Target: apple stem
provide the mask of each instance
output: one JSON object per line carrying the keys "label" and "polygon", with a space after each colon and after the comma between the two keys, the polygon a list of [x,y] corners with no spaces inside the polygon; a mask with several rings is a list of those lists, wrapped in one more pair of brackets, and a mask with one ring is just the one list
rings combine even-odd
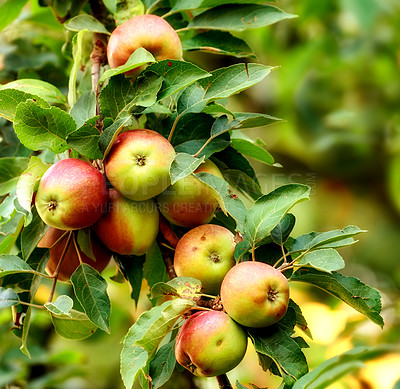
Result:
{"label": "apple stem", "polygon": [[62,263],[64,259],[68,248],[70,244],[73,231],[69,231],[68,237],[62,253],[56,268],[53,274],[53,279],[54,279],[52,287],[47,303],[48,303],[52,302],[57,282]]}
{"label": "apple stem", "polygon": [[221,374],[223,375],[216,376],[218,383],[220,389],[233,389],[233,388],[226,374]]}
{"label": "apple stem", "polygon": [[72,234],[73,241],[74,247],[76,251],[80,264],[84,263],[83,262],[80,254],[80,251],[77,245],[75,234]]}
{"label": "apple stem", "polygon": [[177,115],[177,116],[173,124],[171,129],[167,140],[170,142],[171,142],[172,137],[175,130],[176,126],[178,122],[181,117],[181,115]]}
{"label": "apple stem", "polygon": [[255,244],[253,244],[252,249],[252,261],[256,261],[255,254]]}
{"label": "apple stem", "polygon": [[166,255],[163,255],[163,257],[169,279],[171,280],[177,277],[173,264],[173,261],[170,256]]}
{"label": "apple stem", "polygon": [[49,250],[56,246],[60,241],[62,241],[69,232],[70,231],[66,231],[52,244],[49,248]]}

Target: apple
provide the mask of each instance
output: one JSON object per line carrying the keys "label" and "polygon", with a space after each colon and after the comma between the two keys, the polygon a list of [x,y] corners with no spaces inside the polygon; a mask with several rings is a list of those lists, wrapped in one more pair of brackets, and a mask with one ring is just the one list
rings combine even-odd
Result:
{"label": "apple", "polygon": [[247,348],[247,335],[244,329],[222,311],[200,311],[190,316],[183,325],[178,333],[175,348],[175,354],[177,362],[197,376],[209,377],[223,374],[233,369],[240,363],[244,356]]}
{"label": "apple", "polygon": [[157,237],[159,226],[159,213],[155,202],[151,199],[144,201],[136,201],[125,198],[118,191],[111,189],[109,195],[109,203],[106,211],[97,223],[93,227],[95,232],[104,245],[112,251],[124,255],[142,255],[146,253]]}
{"label": "apple", "polygon": [[235,248],[234,235],[226,228],[222,226],[210,224],[204,224],[190,230],[179,240],[175,250],[174,261],[174,266],[177,276],[195,277],[200,280],[203,286],[202,291],[208,294],[219,294],[220,286],[222,281],[226,274],[235,264],[234,254]]}
{"label": "apple", "polygon": [[142,129],[138,129],[125,132],[119,135],[114,142],[104,162],[105,173],[112,186],[124,196],[132,200],[143,201],[151,198],[159,194],[170,185],[170,181],[169,168],[175,156],[175,152],[173,146],[160,134],[152,130]]}
{"label": "apple", "polygon": [[[51,227],[50,227],[39,242],[38,247],[50,248],[50,255],[46,267],[46,271],[49,275],[53,275],[57,267],[62,254],[67,243],[68,231],[61,230]],[[89,265],[101,273],[111,260],[112,254],[99,240],[92,232],[90,238],[92,251],[96,260],[94,260],[84,254],[82,250],[78,247],[80,256],[83,262]],[[80,263],[79,258],[75,247],[71,239],[59,271],[58,280],[67,282]],[[61,236],[65,233],[64,237]]]}
{"label": "apple", "polygon": [[239,263],[229,270],[221,284],[221,301],[227,314],[236,321],[244,326],[258,328],[269,326],[279,321],[286,313],[289,301],[289,287],[288,280],[280,271],[265,263],[253,261],[248,261]]}
{"label": "apple", "polygon": [[[115,68],[126,63],[129,58],[136,49],[142,47],[148,51],[154,56],[156,60],[173,59],[182,59],[182,46],[178,35],[168,22],[159,16],[149,14],[135,16],[120,25],[111,33],[107,48],[107,54],[108,62],[111,68]],[[136,75],[140,68],[137,68],[127,73],[128,76]]]}
{"label": "apple", "polygon": [[93,225],[101,216],[105,209],[108,198],[108,191],[105,178],[102,173],[88,162],[79,159],[69,158],[54,163],[44,174],[39,184],[35,199],[35,203],[37,211],[42,220],[49,226],[64,230],[82,229]]}
{"label": "apple", "polygon": [[[209,223],[213,217],[218,204],[217,199],[207,185],[198,180],[195,176],[189,175],[179,180],[168,188],[156,198],[159,205],[160,211],[165,218],[173,224],[183,227],[190,228]],[[207,160],[197,168],[194,173],[206,172],[214,175],[222,179],[224,178],[217,166],[211,160]]]}

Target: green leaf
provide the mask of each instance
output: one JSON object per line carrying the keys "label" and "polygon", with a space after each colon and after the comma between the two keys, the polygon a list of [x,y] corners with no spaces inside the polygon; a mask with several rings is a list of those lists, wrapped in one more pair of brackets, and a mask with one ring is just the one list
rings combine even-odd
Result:
{"label": "green leaf", "polygon": [[302,377],[294,384],[293,389],[324,389],[336,382],[343,376],[347,374],[358,370],[364,367],[364,362],[380,357],[385,354],[395,351],[395,347],[391,345],[377,345],[373,346],[363,346],[357,347],[342,354],[329,359]]}
{"label": "green leaf", "polygon": [[155,72],[158,76],[163,77],[163,84],[158,95],[158,100],[164,99],[179,91],[189,85],[201,79],[209,77],[209,73],[197,66],[189,62],[176,60],[163,60],[151,65],[145,70],[144,75],[145,75],[149,72]]}
{"label": "green leaf", "polygon": [[310,266],[318,270],[324,271],[330,273],[334,271],[340,270],[344,268],[345,264],[342,258],[337,251],[331,248],[321,249],[310,252],[306,254],[297,262],[296,261],[296,266]]}
{"label": "green leaf", "polygon": [[142,284],[143,272],[143,268],[144,262],[146,257],[144,255],[140,256],[126,256],[114,254],[114,258],[124,276],[128,281],[132,289],[131,294],[131,298],[137,303],[139,299]]}
{"label": "green leaf", "polygon": [[17,18],[26,4],[27,4],[28,0],[6,0],[1,3],[0,8],[0,31],[4,29],[8,25]]}
{"label": "green leaf", "polygon": [[75,310],[71,310],[68,315],[52,315],[52,321],[54,326],[57,333],[63,337],[69,339],[80,340],[85,339],[92,335],[96,331],[97,327],[92,323],[84,313]]}
{"label": "green leaf", "polygon": [[144,13],[144,3],[140,0],[118,0],[116,3],[116,9],[114,13],[114,16],[117,26],[135,16],[140,15]]}
{"label": "green leaf", "polygon": [[4,158],[0,158],[0,196],[5,195],[13,191],[16,187],[20,175],[27,169],[29,162],[29,158],[21,157],[6,157]]}
{"label": "green leaf", "polygon": [[203,111],[205,113],[212,115],[223,114],[221,113],[227,114],[233,117],[234,115],[233,113],[224,106],[220,104],[212,103],[211,103],[207,105]]}
{"label": "green leaf", "polygon": [[235,120],[239,121],[240,125],[237,129],[244,129],[248,128],[261,127],[276,123],[277,121],[281,121],[281,119],[276,117],[265,114],[260,113],[240,112],[236,112],[234,115]]}
{"label": "green leaf", "polygon": [[93,260],[96,261],[96,259],[92,249],[91,238],[91,230],[92,229],[88,228],[86,229],[82,229],[78,230],[77,237],[77,242],[80,249],[84,254]]}
{"label": "green leaf", "polygon": [[[40,273],[43,273],[49,257],[49,253],[47,249],[35,249],[28,258],[27,263],[35,270]],[[30,322],[32,307],[28,306],[29,307],[25,307],[26,313],[23,324],[20,350],[26,355],[30,358],[30,354],[27,345],[28,337],[30,326]],[[29,286],[29,292],[24,294],[20,296],[21,301],[32,303],[37,290],[41,282],[41,276],[34,274],[36,275],[29,275],[30,279]]]}
{"label": "green leaf", "polygon": [[84,55],[84,36],[87,31],[83,30],[74,35],[72,42],[72,50],[73,62],[70,74],[68,86],[68,93],[67,100],[70,107],[74,106],[76,102],[77,98],[77,92],[76,81],[78,73],[81,67],[81,63],[85,60],[83,59]]}
{"label": "green leaf", "polygon": [[175,339],[166,344],[161,347],[157,352],[154,358],[150,363],[150,367],[149,374],[151,378],[151,388],[156,389],[160,387],[166,383],[170,379],[173,372],[176,364],[175,351]]}
{"label": "green leaf", "polygon": [[272,359],[278,368],[281,375],[286,385],[291,386],[298,379],[308,372],[308,368],[306,359],[297,342],[292,338],[288,334],[280,325],[274,325],[265,328],[257,329],[249,329],[248,333],[254,345],[256,352]]}
{"label": "green leaf", "polygon": [[[202,113],[188,113],[180,118],[177,123],[171,141],[171,143],[175,146],[188,141],[209,138],[210,132],[211,127],[215,120],[212,116]],[[167,127],[167,132],[163,134],[167,139],[170,129],[172,125],[172,122],[170,126]]]}
{"label": "green leaf", "polygon": [[55,153],[60,153],[70,148],[66,142],[67,135],[76,129],[76,125],[71,116],[57,107],[45,108],[40,107],[37,103],[32,100],[28,100],[27,102],[19,104],[16,110],[14,121],[14,125],[15,131],[22,144],[33,150],[40,150],[46,148]]}
{"label": "green leaf", "polygon": [[179,180],[187,176],[196,170],[204,160],[204,157],[200,158],[196,158],[189,154],[181,153],[177,153],[170,167],[171,186],[172,185]]}
{"label": "green leaf", "polygon": [[228,184],[225,180],[208,173],[202,172],[195,175],[200,181],[209,186],[218,200],[221,208],[224,212],[229,214],[236,222],[237,226],[237,230],[241,231],[243,228],[246,215],[248,212],[247,208],[238,196],[231,192]]}
{"label": "green leaf", "polygon": [[12,89],[21,91],[39,97],[45,101],[51,104],[66,104],[66,100],[65,96],[61,93],[59,89],[52,84],[42,80],[36,79],[19,79],[0,86],[0,90]]}
{"label": "green leaf", "polygon": [[163,78],[153,72],[144,72],[132,83],[127,81],[124,75],[118,75],[110,79],[107,85],[102,91],[99,97],[100,106],[103,117],[110,117],[114,120],[119,118],[130,117],[130,112],[135,106],[150,107],[157,101],[157,95],[161,87]]}
{"label": "green leaf", "polygon": [[375,289],[363,283],[358,279],[354,277],[348,277],[336,272],[330,273],[323,272],[316,269],[302,267],[292,274],[290,281],[295,281],[304,282],[315,286],[338,298],[353,308],[367,317],[373,322],[382,327],[384,323],[380,313],[382,306],[380,293]]}
{"label": "green leaf", "polygon": [[28,167],[21,175],[18,180],[16,188],[16,193],[19,203],[26,211],[31,212],[31,206],[34,193],[41,178],[50,165],[43,163],[41,159],[35,156],[32,156],[29,162]]}
{"label": "green leaf", "polygon": [[154,243],[148,251],[147,251],[144,264],[143,265],[143,277],[146,279],[150,289],[158,282],[167,282],[169,278],[162,255],[159,247],[157,243]]}
{"label": "green leaf", "polygon": [[117,120],[112,124],[106,128],[100,136],[99,141],[99,147],[103,154],[103,158],[106,158],[115,140],[124,127],[131,121],[131,117],[124,117],[126,118],[121,118]]}
{"label": "green leaf", "polygon": [[[102,74],[99,80],[99,83],[104,81],[109,78],[116,75],[121,74],[139,67],[144,65],[148,63],[152,63],[156,62],[154,56],[144,48],[140,47],[133,52],[130,56],[126,63],[116,68],[109,69]],[[128,80],[125,81],[128,82]]]}
{"label": "green leaf", "polygon": [[0,309],[3,308],[12,306],[20,304],[20,300],[17,293],[12,289],[0,287]]}
{"label": "green leaf", "polygon": [[181,299],[175,299],[166,302],[143,313],[129,330],[123,342],[123,347],[121,355],[121,375],[126,388],[131,389],[135,381],[146,366],[156,351],[160,343],[165,336],[172,328],[180,317],[188,310],[193,307],[194,303],[189,300]]}
{"label": "green leaf", "polygon": [[179,116],[189,113],[197,113],[202,112],[206,105],[207,101],[204,97],[206,93],[205,89],[196,83],[193,83],[186,88],[181,94],[177,102],[177,112]]}
{"label": "green leaf", "polygon": [[273,157],[267,150],[253,142],[243,139],[232,138],[231,146],[240,153],[246,155],[269,165],[273,165],[275,161]]}
{"label": "green leaf", "polygon": [[[12,219],[15,214],[15,209],[14,202],[16,198],[15,194],[11,195],[9,195],[4,198],[0,204],[0,225],[2,225],[6,223]],[[3,237],[6,234],[3,230]]]}
{"label": "green leaf", "polygon": [[211,8],[219,6],[225,4],[233,4],[237,3],[241,4],[252,3],[265,3],[265,0],[177,0],[174,6],[170,12],[173,13],[182,11],[195,9],[202,8]]}
{"label": "green leaf", "polygon": [[306,319],[305,319],[299,306],[291,299],[290,299],[289,303],[289,307],[290,307],[294,310],[296,319],[296,326],[297,326],[303,331],[312,339],[312,335],[307,323]]}
{"label": "green leaf", "polygon": [[0,90],[0,116],[12,122],[14,121],[15,114],[17,107],[20,103],[25,102],[30,99],[36,101],[38,105],[44,108],[50,107],[48,103],[36,96],[19,90],[13,89],[6,89],[4,90]]}
{"label": "green leaf", "polygon": [[73,118],[77,125],[77,129],[83,126],[87,120],[96,116],[96,99],[94,91],[88,91],[81,96],[71,109],[70,112],[71,117]]}
{"label": "green leaf", "polygon": [[72,317],[70,312],[73,306],[73,301],[69,296],[65,295],[60,295],[54,302],[46,303],[44,304],[45,308],[49,311],[54,315],[66,315],[70,317]]}
{"label": "green leaf", "polygon": [[292,244],[288,248],[289,252],[292,253],[315,249],[318,248],[337,248],[345,246],[354,243],[354,239],[348,239],[363,232],[367,232],[366,230],[362,230],[356,226],[351,225],[339,230],[339,229],[321,233],[316,232],[312,232],[307,234],[302,235],[295,239]]}
{"label": "green leaf", "polygon": [[82,14],[83,15],[78,15],[70,19],[64,24],[65,28],[71,31],[88,31],[101,33],[110,35],[110,32],[106,29],[104,25],[97,20],[97,19],[90,15],[86,15]]}
{"label": "green leaf", "polygon": [[21,248],[22,254],[24,259],[27,260],[35,249],[37,245],[43,236],[46,232],[48,230],[49,226],[44,223],[38,214],[36,208],[32,208],[32,219],[29,225],[25,226],[21,234]]}
{"label": "green leaf", "polygon": [[238,58],[249,57],[255,57],[255,55],[245,41],[232,35],[228,32],[220,31],[206,31],[186,40],[182,41],[182,47],[184,51],[199,50],[215,54],[230,55]]}
{"label": "green leaf", "polygon": [[212,72],[212,76],[198,81],[199,85],[203,87],[206,91],[205,97],[208,101],[212,100],[225,98],[238,93],[248,88],[264,79],[271,71],[273,67],[255,63],[242,63],[240,64],[235,64],[228,67],[216,69],[216,70]]}
{"label": "green leaf", "polygon": [[82,262],[71,276],[71,281],[77,298],[89,319],[101,329],[109,333],[110,332],[109,323],[111,307],[109,298],[107,294],[107,283],[97,270]]}
{"label": "green leaf", "polygon": [[[204,145],[207,141],[207,139],[196,139],[187,141],[180,144],[175,147],[175,151],[178,153],[184,153],[193,155],[196,154],[198,158],[204,157],[204,159],[208,159],[210,157],[215,153],[221,151],[229,146],[230,142],[224,139],[214,138],[203,148]],[[200,153],[196,153],[201,149]]]}
{"label": "green leaf", "polygon": [[70,147],[81,155],[86,157],[90,159],[102,159],[103,154],[99,146],[100,132],[96,126],[99,116],[94,117],[89,119],[79,128],[72,132],[68,135],[66,140]]}
{"label": "green leaf", "polygon": [[223,169],[222,173],[226,181],[234,188],[248,195],[255,200],[262,196],[262,192],[260,187],[258,183],[251,178],[245,173],[239,170],[235,169]]}
{"label": "green leaf", "polygon": [[198,279],[190,277],[176,277],[166,283],[159,282],[154,285],[151,290],[151,294],[153,297],[170,296],[175,296],[194,301],[198,301],[199,297],[198,295],[201,291],[202,285]]}
{"label": "green leaf", "polygon": [[310,188],[307,186],[299,184],[287,184],[276,189],[268,194],[261,197],[257,200],[247,214],[245,224],[244,232],[249,241],[252,246],[257,246],[257,244],[263,240],[280,221],[285,215],[296,203],[309,199]]}
{"label": "green leaf", "polygon": [[295,224],[295,220],[296,220],[294,215],[290,213],[289,213],[284,216],[276,226],[271,231],[271,237],[274,242],[279,245],[283,245],[286,242],[290,235],[293,229]]}
{"label": "green leaf", "polygon": [[276,7],[270,5],[256,4],[230,4],[228,5],[223,5],[206,11],[198,15],[191,20],[188,25],[188,28],[199,29],[210,29],[228,31],[243,31],[249,29],[264,27],[273,24],[282,20],[295,17],[295,15],[289,14]]}
{"label": "green leaf", "polygon": [[17,256],[13,255],[0,255],[0,277],[3,277],[9,274],[20,273],[33,273],[33,269],[23,260]]}

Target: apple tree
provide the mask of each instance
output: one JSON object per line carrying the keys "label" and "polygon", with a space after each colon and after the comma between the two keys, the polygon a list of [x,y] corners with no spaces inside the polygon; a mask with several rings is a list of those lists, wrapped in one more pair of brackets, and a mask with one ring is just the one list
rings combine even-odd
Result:
{"label": "apple tree", "polygon": [[[144,388],[158,388],[168,381],[175,370],[182,371],[182,366],[197,376],[215,376],[221,389],[232,387],[226,374],[242,361],[248,342],[252,342],[262,369],[282,378],[281,388],[324,387],[358,366],[354,361],[365,360],[386,351],[384,347],[354,349],[339,358],[334,358],[310,372],[304,352],[310,332],[300,307],[290,296],[290,284],[297,282],[311,284],[338,298],[382,328],[380,292],[357,279],[340,273],[345,264],[338,250],[355,242],[354,237],[366,231],[352,225],[325,232],[311,232],[296,237],[291,233],[297,220],[290,210],[298,203],[310,199],[310,188],[302,184],[286,184],[264,194],[248,157],[269,165],[276,164],[265,145],[245,134],[246,129],[272,125],[281,120],[265,113],[232,111],[229,104],[231,97],[259,83],[275,69],[255,61],[256,54],[238,34],[249,29],[262,28],[295,17],[276,6],[255,0],[113,0],[67,1],[45,0],[28,4],[34,17],[40,17],[42,9],[50,10],[55,23],[64,30],[65,43],[57,49],[68,73],[63,86],[34,70],[23,72],[0,86],[0,112],[3,122],[0,165],[0,308],[13,310],[13,334],[21,339],[21,352],[29,356],[29,333],[32,310],[46,310],[58,334],[68,339],[86,339],[97,330],[110,332],[111,300],[107,292],[109,283],[124,281],[130,285],[132,299],[137,303],[144,279],[150,287],[151,308],[142,314],[121,341],[120,378],[128,389],[137,381]],[[187,59],[190,51],[232,57],[233,65],[207,70]],[[4,1],[0,7],[2,29],[14,21],[29,1]],[[35,295],[43,279],[51,279],[52,289],[45,304],[36,304]],[[116,275],[108,280],[100,274],[106,266],[115,267]],[[59,293],[61,282],[73,284],[69,294]],[[237,381],[236,388],[246,387]]]}

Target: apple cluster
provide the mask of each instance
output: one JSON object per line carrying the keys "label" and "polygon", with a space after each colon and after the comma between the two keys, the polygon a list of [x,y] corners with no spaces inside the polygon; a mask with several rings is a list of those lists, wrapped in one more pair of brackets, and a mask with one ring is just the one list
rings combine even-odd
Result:
{"label": "apple cluster", "polygon": [[[73,158],[64,159],[53,164],[42,177],[36,194],[35,203],[38,213],[44,222],[51,227],[38,246],[51,248],[47,271],[52,274],[67,243],[67,235],[62,232],[91,227],[91,244],[96,261],[92,260],[78,250],[82,261],[90,264],[101,272],[110,259],[112,252],[124,255],[142,255],[146,253],[157,237],[159,226],[159,211],[173,224],[188,228],[209,222],[219,204],[209,189],[193,176],[188,176],[171,185],[169,169],[175,155],[175,150],[168,140],[153,130],[137,129],[124,132],[117,137],[103,162],[104,174],[89,162]],[[61,269],[59,279],[68,279],[79,264],[77,252],[69,247]],[[207,160],[196,172],[205,171],[223,178],[222,174],[213,162]],[[212,240],[213,232],[207,233]],[[221,262],[215,258],[216,263]]]}
{"label": "apple cluster", "polygon": [[175,355],[178,362],[195,375],[209,377],[224,374],[238,365],[244,357],[247,347],[247,338],[246,327],[255,328],[267,327],[278,322],[286,313],[289,302],[289,287],[287,278],[277,269],[265,263],[254,261],[248,261],[235,264],[233,253],[235,246],[231,232],[225,228],[211,224],[197,227],[185,234],[178,243],[174,261],[177,274],[196,277],[202,281],[204,290],[220,294],[223,311],[213,310],[196,312],[185,321],[178,334],[175,347]]}
{"label": "apple cluster", "polygon": [[[182,326],[176,340],[175,354],[178,362],[194,374],[201,376],[215,376],[223,374],[237,366],[244,357],[247,347],[246,327],[256,328],[267,327],[279,321],[286,313],[289,301],[288,281],[280,271],[262,262],[249,261],[236,264],[234,253],[236,244],[233,232],[222,226],[211,223],[219,202],[208,187],[191,174],[171,185],[170,168],[175,156],[175,149],[166,138],[157,132],[149,129],[134,129],[118,134],[102,164],[104,174],[94,164],[75,158],[64,159],[53,164],[42,177],[35,198],[36,209],[42,220],[50,227],[38,246],[50,248],[50,257],[46,270],[51,275],[57,270],[59,279],[67,282],[82,260],[101,272],[108,265],[113,253],[130,256],[145,255],[158,236],[160,212],[168,222],[186,231],[175,246],[174,266],[177,276],[195,278],[201,281],[203,295],[220,296],[223,310],[198,311],[190,316]],[[145,47],[158,59],[180,59],[183,53],[178,36],[169,24],[155,15],[142,15],[133,18],[117,27],[110,37],[107,55],[111,67],[121,66],[138,47]],[[77,245],[70,245],[71,234],[66,231],[90,228],[90,245],[95,261],[87,256]],[[205,172],[223,179],[221,172],[212,160],[206,160],[193,173]],[[135,76],[140,69],[135,69],[127,76]],[[161,34],[164,39],[157,39],[157,34]],[[168,42],[166,48],[159,42]],[[65,260],[59,265],[61,256]]]}

